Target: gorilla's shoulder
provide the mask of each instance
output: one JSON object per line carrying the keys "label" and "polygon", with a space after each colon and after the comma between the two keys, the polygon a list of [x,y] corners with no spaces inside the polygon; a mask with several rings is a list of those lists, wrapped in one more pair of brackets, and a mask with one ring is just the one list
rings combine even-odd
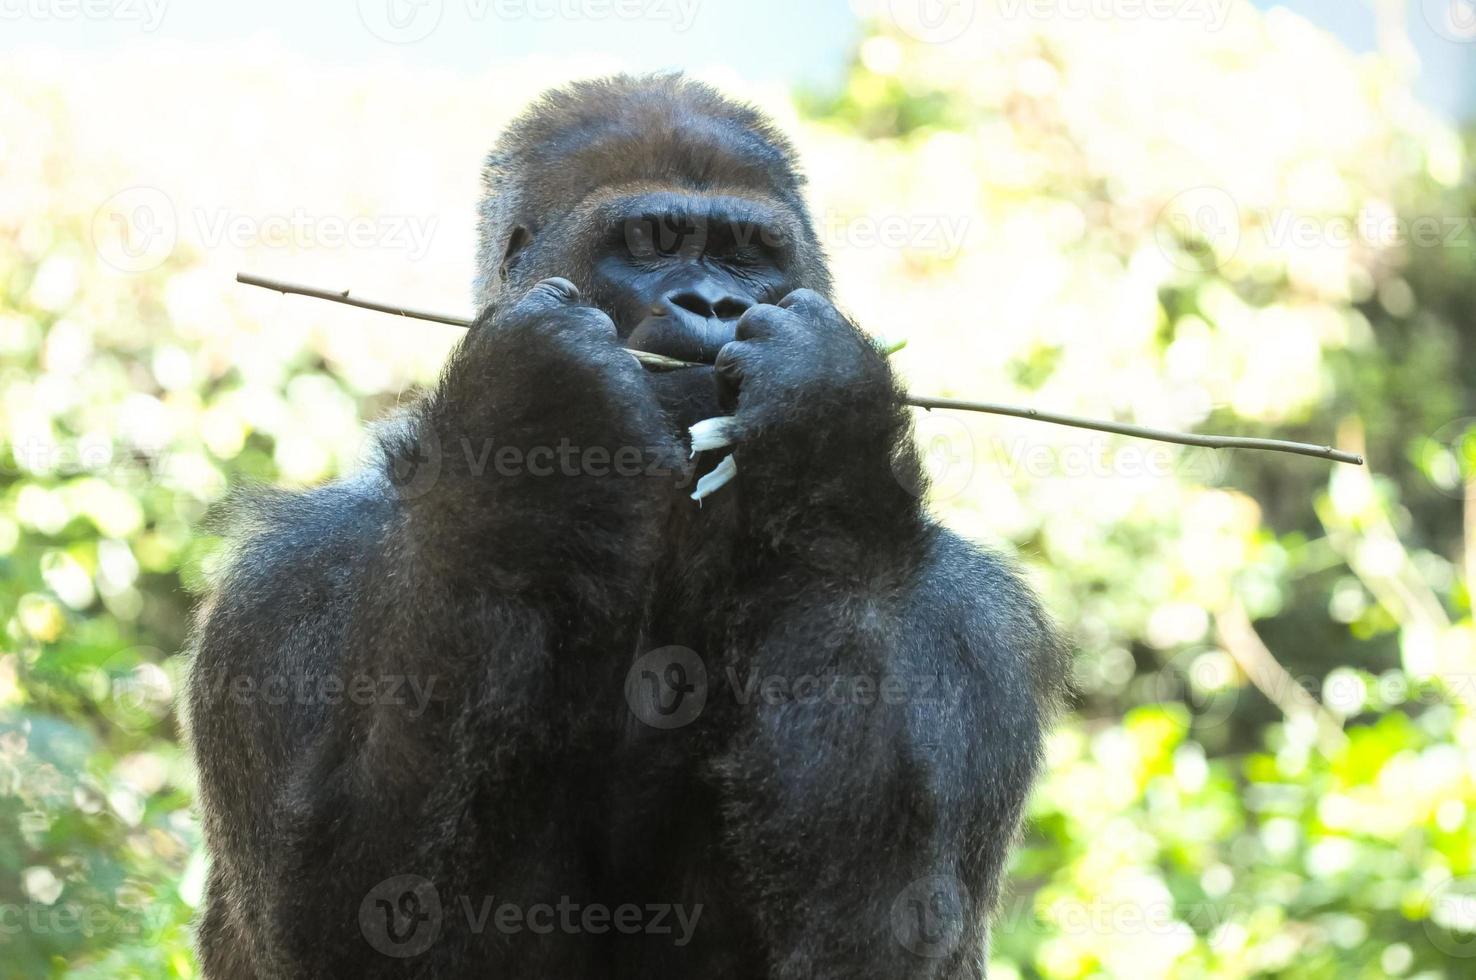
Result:
{"label": "gorilla's shoulder", "polygon": [[997,551],[974,542],[945,527],[937,526],[932,529],[929,551],[928,567],[934,579],[940,578],[951,585],[950,591],[957,591],[948,598],[970,603],[981,599],[991,608],[1007,616],[1032,615],[1036,609],[1034,595],[1018,562]]}
{"label": "gorilla's shoulder", "polygon": [[923,599],[935,605],[930,615],[946,620],[950,629],[961,631],[968,647],[984,660],[986,669],[1027,674],[1038,705],[1053,716],[1069,694],[1070,657],[1068,644],[1042,606],[1019,564],[1005,555],[971,542],[946,528],[937,528],[930,547]]}
{"label": "gorilla's shoulder", "polygon": [[393,511],[392,498],[384,492],[381,478],[368,472],[303,491],[264,487],[247,488],[232,495],[214,519],[213,527],[226,538],[227,551],[220,575],[231,577],[233,585],[264,584],[264,580],[357,550],[356,544],[376,540]]}
{"label": "gorilla's shoulder", "polygon": [[234,633],[233,627],[255,633],[280,627],[299,628],[308,620],[318,618],[353,588],[353,577],[395,516],[395,504],[381,471],[372,466],[358,474],[306,490],[291,490],[262,486],[241,488],[215,509],[206,526],[225,541],[210,577],[210,596],[198,611],[199,628],[209,623]]}

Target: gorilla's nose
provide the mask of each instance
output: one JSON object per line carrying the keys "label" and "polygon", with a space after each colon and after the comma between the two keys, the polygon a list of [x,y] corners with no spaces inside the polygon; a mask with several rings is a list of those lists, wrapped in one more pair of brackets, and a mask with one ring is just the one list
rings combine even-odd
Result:
{"label": "gorilla's nose", "polygon": [[699,279],[666,292],[651,307],[650,315],[635,328],[628,339],[630,346],[686,360],[711,363],[724,345],[733,340],[737,320],[754,304],[753,300],[718,283]]}
{"label": "gorilla's nose", "polygon": [[733,292],[710,289],[684,288],[668,292],[651,306],[651,313],[630,333],[629,346],[657,354],[711,364],[724,345],[733,339],[739,318],[754,302]]}
{"label": "gorilla's nose", "polygon": [[704,319],[736,320],[752,305],[751,301],[731,294],[704,283],[672,291],[662,298],[671,307],[688,312]]}

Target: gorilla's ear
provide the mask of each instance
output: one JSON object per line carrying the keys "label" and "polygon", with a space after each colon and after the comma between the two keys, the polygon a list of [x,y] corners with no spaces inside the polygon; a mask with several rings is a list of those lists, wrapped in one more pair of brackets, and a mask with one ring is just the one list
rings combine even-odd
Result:
{"label": "gorilla's ear", "polygon": [[500,277],[505,281],[516,267],[522,253],[533,240],[532,234],[527,227],[518,224],[511,232],[499,270]]}

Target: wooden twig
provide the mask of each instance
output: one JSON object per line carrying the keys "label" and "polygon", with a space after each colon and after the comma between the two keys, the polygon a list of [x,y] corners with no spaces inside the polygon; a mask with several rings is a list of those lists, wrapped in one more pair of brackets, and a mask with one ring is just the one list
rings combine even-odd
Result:
{"label": "wooden twig", "polygon": [[[301,295],[394,315],[466,328],[473,322],[468,318],[418,310],[398,305],[382,303],[351,296],[349,290],[331,291],[238,272],[236,282],[266,288],[285,294]],[[644,351],[630,350],[631,355],[648,368],[663,370],[691,367],[693,363]]]}
{"label": "wooden twig", "polygon": [[[1364,457],[1329,447],[1262,438],[1204,435],[1151,428],[1124,423],[1104,421],[1003,404],[930,397],[908,396],[907,403],[927,410],[938,409],[957,410],[1009,416],[1169,443],[1218,449],[1252,449],[1310,456],[1353,465],[1363,465]],[[399,305],[376,302],[351,296],[349,290],[331,291],[243,273],[235,276],[239,283],[266,288],[285,294],[301,295],[404,317],[463,327],[471,326],[471,319],[417,310]],[[643,351],[629,350],[645,366],[659,370],[671,370],[702,365]]]}
{"label": "wooden twig", "polygon": [[1017,417],[1163,442],[1218,449],[1249,449],[1281,452],[1315,457],[1356,465],[1365,463],[1362,456],[1337,450],[1332,447],[1261,438],[1205,435],[1157,429],[1130,424],[1098,420],[996,403],[979,402],[940,398],[908,396],[908,404],[927,409],[951,409]]}

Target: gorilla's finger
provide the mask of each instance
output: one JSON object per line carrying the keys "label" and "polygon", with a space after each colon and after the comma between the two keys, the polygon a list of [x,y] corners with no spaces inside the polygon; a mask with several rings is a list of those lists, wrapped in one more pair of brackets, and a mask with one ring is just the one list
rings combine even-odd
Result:
{"label": "gorilla's finger", "polygon": [[742,370],[746,346],[742,341],[734,341],[723,345],[719,350],[714,362],[714,369],[717,374],[729,377],[735,381],[741,380]]}
{"label": "gorilla's finger", "polygon": [[743,379],[743,365],[744,345],[740,342],[730,342],[720,349],[714,363],[714,379],[717,390],[719,405],[730,412],[736,404]]}
{"label": "gorilla's finger", "polygon": [[739,341],[746,340],[763,339],[773,336],[782,325],[788,314],[777,306],[766,304],[760,304],[749,308],[740,318],[735,327],[735,336]]}
{"label": "gorilla's finger", "polygon": [[559,329],[573,329],[614,340],[618,335],[617,328],[608,315],[596,307],[585,305],[580,291],[574,283],[564,277],[552,277],[540,281],[530,288],[518,305],[522,315],[536,319],[557,314],[557,318],[546,324]]}
{"label": "gorilla's finger", "polygon": [[561,277],[552,277],[538,282],[525,295],[524,302],[539,305],[552,305],[561,306],[580,303],[581,295],[577,286],[569,280]]}
{"label": "gorilla's finger", "polygon": [[600,309],[593,307],[582,307],[577,311],[580,323],[588,327],[594,332],[604,335],[611,339],[615,339],[618,335],[618,331],[612,319]]}
{"label": "gorilla's finger", "polygon": [[834,304],[827,298],[814,290],[802,287],[791,292],[781,299],[777,305],[781,309],[792,310],[803,315],[821,315],[834,310]]}

